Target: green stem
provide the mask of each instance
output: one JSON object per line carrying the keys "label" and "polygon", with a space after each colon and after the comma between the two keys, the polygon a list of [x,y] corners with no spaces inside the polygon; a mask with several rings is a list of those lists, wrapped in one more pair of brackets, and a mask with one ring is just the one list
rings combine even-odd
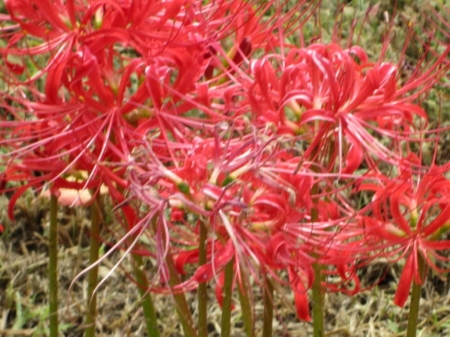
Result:
{"label": "green stem", "polygon": [[[208,301],[207,292],[207,282],[199,283],[198,290],[198,337],[207,337],[208,333],[207,326],[207,305]],[[200,232],[199,255],[199,267],[207,263],[207,240],[208,230],[205,224],[200,221]]]}
{"label": "green stem", "polygon": [[[91,337],[95,336],[95,319],[97,315],[97,295],[94,291],[98,283],[98,266],[96,265],[89,270],[88,279],[88,288],[87,299],[86,326],[87,326],[85,334],[86,337]],[[89,261],[90,265],[94,265],[98,260],[99,255],[100,243],[98,239],[100,235],[100,212],[97,200],[93,200],[91,207],[91,237],[89,245]]]}
{"label": "green stem", "polygon": [[222,317],[221,326],[221,337],[229,337],[231,332],[231,314],[232,294],[233,270],[234,258],[226,264],[225,269],[225,275],[223,291]]}
{"label": "green stem", "polygon": [[[196,331],[194,327],[194,322],[192,317],[190,311],[185,295],[182,293],[173,295],[176,305],[176,310],[182,326],[185,337],[197,337]],[[166,258],[166,263],[168,268],[169,274],[169,284],[172,288],[180,284],[180,279],[177,273],[173,259],[172,255],[169,253]]]}
{"label": "green stem", "polygon": [[[418,318],[420,303],[422,284],[417,284],[415,280],[413,282],[411,298],[410,306],[409,311],[408,324],[406,337],[415,337],[416,335],[418,322]],[[418,265],[420,277],[421,281],[424,282],[425,278],[426,265],[423,258],[419,252],[418,257]]]}
{"label": "green stem", "polygon": [[98,283],[98,266],[99,265],[93,265],[99,260],[99,250],[100,246],[99,239],[100,228],[99,211],[98,203],[95,199],[91,206],[91,219],[90,242],[90,256],[89,261],[91,266],[93,266],[88,273],[88,286],[87,301],[88,299],[85,325],[86,323],[85,337],[95,337],[95,325],[97,306],[97,297],[94,291]]}
{"label": "green stem", "polygon": [[273,314],[273,296],[274,292],[273,285],[266,275],[266,283],[264,287],[263,301],[264,305],[264,311],[263,330],[262,337],[272,337]]}
{"label": "green stem", "polygon": [[[323,310],[324,304],[324,298],[322,286],[322,278],[323,280],[322,271],[322,267],[318,261],[313,263],[314,276],[314,280],[312,288],[312,296],[313,304],[312,302],[313,322],[313,337],[324,337],[324,314]],[[318,220],[318,198],[312,198],[315,206],[311,211],[311,221],[314,222]],[[311,195],[314,196],[318,194],[319,188],[318,183],[315,183],[311,190]]]}
{"label": "green stem", "polygon": [[57,248],[58,224],[57,220],[58,204],[58,200],[55,195],[51,194],[50,203],[50,218],[49,241],[49,306],[50,328],[50,337],[58,337],[58,287],[57,266],[58,256]]}
{"label": "green stem", "polygon": [[250,293],[251,289],[249,286],[249,280],[244,270],[240,267],[240,279],[241,281],[238,290],[242,313],[244,326],[246,334],[246,337],[255,337],[254,330],[254,315],[252,310],[252,306],[250,300]]}
{"label": "green stem", "polygon": [[160,337],[160,333],[158,327],[156,312],[150,293],[145,290],[148,285],[148,281],[146,276],[142,269],[144,265],[143,260],[141,256],[133,253],[133,269],[136,280],[138,284],[139,292],[141,297],[142,305],[144,316],[145,323],[147,328],[147,332],[149,337]]}
{"label": "green stem", "polygon": [[[173,297],[175,301],[175,307],[182,326],[185,337],[197,337],[196,331],[194,327],[194,323],[185,295],[182,293],[174,293]],[[180,279],[176,270],[172,255],[168,251],[166,258],[166,264],[169,274],[169,284],[172,288],[180,284]],[[157,219],[153,218],[152,222],[152,226],[156,234],[158,232],[157,223]],[[167,239],[163,235],[163,240]]]}
{"label": "green stem", "polygon": [[322,279],[322,266],[317,262],[313,263],[314,277],[314,282],[312,288],[312,298],[313,302],[312,306],[313,316],[313,337],[324,337],[324,314],[323,310],[324,304],[324,299],[322,285],[321,283]]}

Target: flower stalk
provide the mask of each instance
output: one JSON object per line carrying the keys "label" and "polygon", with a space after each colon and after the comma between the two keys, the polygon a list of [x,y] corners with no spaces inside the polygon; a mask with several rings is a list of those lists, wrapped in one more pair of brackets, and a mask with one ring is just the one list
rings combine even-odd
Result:
{"label": "flower stalk", "polygon": [[137,254],[132,254],[133,262],[133,269],[136,280],[138,284],[138,288],[140,293],[145,324],[146,324],[147,332],[149,337],[160,337],[160,333],[158,328],[158,324],[156,312],[150,292],[148,292],[146,288],[148,284],[147,278],[143,270],[144,266],[143,260],[141,256]]}
{"label": "flower stalk", "polygon": [[225,268],[225,272],[223,290],[222,318],[221,321],[221,337],[231,337],[231,318],[232,296],[233,272],[234,258],[226,264]]}
{"label": "flower stalk", "polygon": [[[185,337],[197,337],[197,332],[194,326],[194,321],[192,317],[191,312],[184,293],[174,293],[173,298],[175,302],[175,308],[181,324]],[[172,256],[170,252],[168,252],[165,258],[165,261],[167,266],[169,278],[168,283],[171,288],[174,288],[180,284],[180,277],[178,276],[174,261]],[[153,228],[156,233],[157,231],[157,219],[153,217],[152,224]]]}
{"label": "flower stalk", "polygon": [[265,280],[265,284],[263,288],[263,295],[264,311],[263,328],[262,337],[271,337],[273,328],[273,308],[274,310],[273,302],[274,288],[272,283],[266,275]]}
{"label": "flower stalk", "polygon": [[422,286],[425,280],[426,276],[426,265],[424,259],[420,253],[417,254],[418,264],[419,273],[420,279],[418,283],[416,279],[414,279],[412,287],[410,306],[409,311],[407,332],[406,337],[415,337],[417,332],[418,320],[419,311],[420,307],[420,302]]}
{"label": "flower stalk", "polygon": [[240,299],[243,320],[246,337],[255,337],[254,324],[254,315],[252,310],[252,306],[250,298],[250,294],[251,288],[250,289],[249,279],[245,271],[244,272],[243,267],[239,268],[240,272],[240,286],[238,287],[239,301]]}
{"label": "flower stalk", "polygon": [[97,295],[95,291],[98,283],[98,265],[96,263],[99,258],[99,254],[100,244],[99,240],[100,228],[100,212],[98,203],[96,199],[94,199],[91,205],[91,219],[90,242],[90,256],[89,260],[92,267],[88,273],[88,279],[87,306],[85,323],[86,327],[85,334],[86,337],[94,337],[96,328],[95,324],[97,311]]}
{"label": "flower stalk", "polygon": [[[208,282],[204,282],[199,284],[197,293],[198,297],[198,337],[207,337],[208,333],[207,324],[207,307],[208,301],[207,288]],[[208,229],[204,223],[201,220],[199,223],[200,230],[199,241],[199,267],[207,263],[207,245]]]}
{"label": "flower stalk", "polygon": [[49,306],[50,328],[50,337],[58,337],[58,329],[59,331],[58,322],[58,270],[57,266],[58,262],[58,247],[57,243],[58,235],[58,222],[57,218],[58,208],[58,198],[52,192],[50,199],[50,218],[49,241],[49,276],[48,274],[49,282]]}
{"label": "flower stalk", "polygon": [[324,314],[323,310],[324,304],[324,297],[322,283],[322,266],[317,262],[313,263],[314,277],[314,282],[312,288],[312,295],[313,327],[313,337],[324,337]]}

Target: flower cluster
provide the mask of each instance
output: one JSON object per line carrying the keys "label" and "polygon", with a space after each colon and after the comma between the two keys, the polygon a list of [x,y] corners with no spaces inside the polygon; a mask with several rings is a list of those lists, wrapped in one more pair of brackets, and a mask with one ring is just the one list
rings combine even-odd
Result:
{"label": "flower cluster", "polygon": [[[126,219],[125,234],[115,248],[128,244],[128,250],[154,258],[159,272],[148,285],[151,291],[181,293],[215,279],[220,302],[226,265],[233,265],[234,286],[245,292],[248,277],[263,285],[267,278],[292,289],[299,318],[310,320],[307,291],[319,276],[325,289],[353,294],[359,291],[358,268],[381,254],[395,261],[406,259],[395,303],[404,306],[412,280],[423,282],[418,272],[419,258],[435,271],[444,273],[446,258],[438,253],[450,247],[445,235],[450,223],[449,182],[445,176],[448,167],[426,167],[412,150],[436,144],[438,132],[427,131],[428,116],[417,100],[447,72],[450,65],[446,59],[450,46],[422,71],[400,86],[396,64],[370,59],[361,47],[318,43],[295,45],[286,41],[291,34],[298,32],[302,24],[298,12],[307,16],[315,9],[306,1],[297,3],[289,12],[260,1],[151,1],[7,0],[0,30],[1,77],[4,87],[1,97],[0,146],[6,149],[2,154],[2,190],[15,190],[8,213],[13,217],[15,201],[29,188],[48,189],[57,196],[64,189],[99,192],[104,185],[117,209],[122,209]],[[171,281],[171,263],[181,281],[174,285]],[[364,206],[357,199],[358,193],[372,196]],[[207,263],[199,263],[203,250]],[[207,237],[200,236],[204,226]]]}

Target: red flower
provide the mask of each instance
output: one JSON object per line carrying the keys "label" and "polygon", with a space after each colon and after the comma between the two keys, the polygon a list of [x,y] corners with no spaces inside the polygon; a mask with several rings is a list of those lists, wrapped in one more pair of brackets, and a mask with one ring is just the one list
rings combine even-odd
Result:
{"label": "red flower", "polygon": [[450,181],[443,176],[447,168],[433,166],[428,173],[416,176],[407,171],[391,179],[381,177],[376,184],[361,185],[361,189],[375,192],[372,203],[367,209],[373,212],[373,218],[366,216],[364,220],[367,232],[371,236],[379,239],[379,246],[382,250],[381,254],[397,259],[402,257],[406,260],[395,297],[394,302],[402,308],[408,297],[410,287],[413,280],[418,284],[422,284],[426,280],[420,277],[418,257],[424,260],[426,265],[438,273],[442,273],[448,271],[443,267],[449,260],[438,252],[450,249],[450,240],[445,240],[445,234],[450,228]]}
{"label": "red flower", "polygon": [[[378,160],[394,165],[406,162],[400,155],[391,149],[400,139],[404,142],[414,142],[418,141],[410,134],[417,131],[414,122],[417,117],[423,120],[422,126],[426,126],[428,118],[424,110],[414,103],[415,90],[422,91],[424,84],[427,88],[440,79],[443,73],[439,66],[446,68],[450,66],[445,60],[449,47],[428,71],[409,82],[403,87],[397,87],[397,70],[395,65],[388,63],[370,63],[367,56],[361,48],[355,46],[345,50],[336,45],[327,45],[315,44],[306,48],[292,49],[284,55],[267,55],[258,60],[253,61],[251,67],[254,80],[248,87],[248,100],[256,120],[261,123],[270,123],[277,127],[278,133],[290,133],[295,134],[308,141],[309,146],[305,153],[305,158],[323,163],[329,172],[334,171],[345,174],[352,174],[364,160],[372,168]],[[378,139],[389,137],[393,144],[389,148]],[[404,97],[408,92],[414,94]]]}

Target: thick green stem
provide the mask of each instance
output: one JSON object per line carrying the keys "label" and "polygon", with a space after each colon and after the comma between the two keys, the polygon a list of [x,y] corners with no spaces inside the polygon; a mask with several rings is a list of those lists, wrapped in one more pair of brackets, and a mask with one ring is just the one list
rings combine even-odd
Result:
{"label": "thick green stem", "polygon": [[229,337],[231,332],[231,316],[232,294],[233,270],[234,258],[226,264],[225,269],[225,274],[223,290],[222,318],[221,325],[221,337]]}
{"label": "thick green stem", "polygon": [[[322,271],[322,267],[318,261],[313,263],[314,276],[314,280],[312,288],[312,292],[313,330],[313,337],[324,337],[324,314],[323,310],[324,304],[324,296],[322,286],[322,278],[323,280]],[[319,200],[316,196],[319,192],[319,186],[317,181],[312,187],[311,192],[311,196],[313,201],[315,205],[311,211],[311,222],[316,222],[319,217],[318,204]],[[319,149],[317,146],[312,152],[312,159],[319,155]],[[313,167],[313,171],[318,172],[318,169]]]}
{"label": "thick green stem", "polygon": [[324,304],[324,299],[322,285],[322,266],[317,262],[313,263],[314,277],[314,282],[312,288],[312,298],[313,302],[312,304],[313,310],[312,308],[313,314],[313,337],[324,337],[324,314],[323,310]]}
{"label": "thick green stem", "polygon": [[[207,305],[208,301],[207,290],[207,282],[199,283],[198,290],[198,337],[207,337],[208,333],[207,326]],[[207,263],[207,240],[208,230],[204,223],[200,221],[200,232],[199,255],[199,267]]]}
{"label": "thick green stem", "polygon": [[[322,286],[322,278],[323,280],[322,271],[322,267],[318,261],[313,263],[314,276],[314,280],[312,288],[312,296],[313,304],[312,302],[313,320],[313,337],[324,337],[324,314],[323,310],[324,304],[324,298]],[[315,206],[311,211],[311,221],[313,222],[317,221],[319,216],[318,209],[318,198],[313,198]],[[319,188],[318,183],[315,183],[311,190],[311,195],[314,196],[318,194]]]}
{"label": "thick green stem", "polygon": [[58,225],[57,220],[58,204],[58,200],[56,196],[52,194],[50,200],[50,218],[49,241],[49,307],[50,329],[50,337],[58,337],[58,294],[57,259],[58,252],[57,249]]}
{"label": "thick green stem", "polygon": [[[197,337],[196,331],[194,327],[194,323],[185,295],[181,293],[173,295],[176,306],[176,310],[182,326],[185,337]],[[180,284],[180,279],[177,273],[173,259],[171,254],[169,253],[166,258],[166,263],[168,268],[169,274],[169,284],[172,288]]]}
{"label": "thick green stem", "polygon": [[145,323],[147,328],[147,332],[149,337],[160,337],[160,333],[158,327],[157,318],[155,308],[150,293],[145,290],[148,285],[148,281],[146,276],[142,269],[144,265],[143,260],[141,256],[133,253],[133,268],[135,277],[138,284],[142,305]]}
{"label": "thick green stem", "polygon": [[247,275],[241,266],[240,271],[240,284],[238,288],[239,297],[241,305],[241,308],[244,326],[246,334],[246,337],[255,337],[254,324],[254,314],[252,310],[252,307],[250,299],[251,298],[250,293],[251,289],[249,286],[249,280]]}
{"label": "thick green stem", "polygon": [[100,228],[99,213],[98,203],[94,200],[91,206],[91,219],[90,242],[90,265],[93,266],[88,273],[87,309],[85,323],[86,327],[85,334],[86,337],[91,337],[95,336],[95,325],[97,306],[97,297],[94,291],[98,283],[98,265],[93,265],[99,260],[99,250],[100,246],[99,239]]}
{"label": "thick green stem", "polygon": [[[413,282],[411,298],[410,306],[409,311],[408,324],[406,337],[415,337],[417,329],[418,322],[418,318],[420,303],[422,284],[417,284],[415,280]],[[420,276],[422,283],[425,281],[425,276],[426,266],[423,257],[418,253],[418,265]]]}
{"label": "thick green stem", "polygon": [[272,337],[273,314],[273,297],[274,291],[273,286],[270,280],[266,276],[265,280],[266,280],[264,288],[263,300],[264,304],[264,311],[263,330],[262,337]]}

